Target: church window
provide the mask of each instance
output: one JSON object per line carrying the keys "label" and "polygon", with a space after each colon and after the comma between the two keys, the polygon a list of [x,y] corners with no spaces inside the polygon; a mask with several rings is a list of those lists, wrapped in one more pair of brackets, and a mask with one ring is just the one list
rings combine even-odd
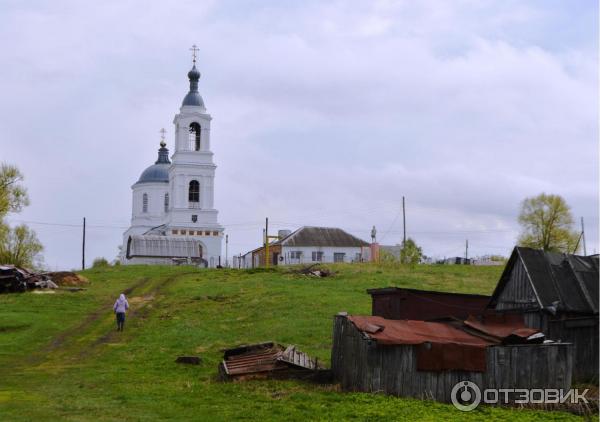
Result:
{"label": "church window", "polygon": [[189,202],[192,203],[199,203],[199,190],[200,192],[199,182],[196,180],[192,180],[189,184]]}
{"label": "church window", "polygon": [[213,236],[218,236],[219,233],[215,231],[213,232]]}
{"label": "church window", "polygon": [[190,124],[189,129],[189,137],[190,149],[194,151],[200,151],[201,133],[201,126],[196,122],[194,122]]}
{"label": "church window", "polygon": [[182,230],[179,232],[183,235],[186,235],[186,230]]}
{"label": "church window", "polygon": [[146,193],[143,194],[142,203],[142,211],[143,213],[147,213],[148,211],[148,194]]}
{"label": "church window", "polygon": [[164,198],[164,212],[167,213],[169,208],[169,194],[167,193],[165,193]]}
{"label": "church window", "polygon": [[179,231],[177,230],[172,230],[172,234],[177,235]]}
{"label": "church window", "polygon": [[210,231],[205,231],[204,235],[206,236],[210,236]]}

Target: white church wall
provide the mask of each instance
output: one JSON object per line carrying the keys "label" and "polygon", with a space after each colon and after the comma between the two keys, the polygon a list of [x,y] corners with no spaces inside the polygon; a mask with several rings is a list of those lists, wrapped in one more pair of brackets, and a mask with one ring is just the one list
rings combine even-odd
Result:
{"label": "white church wall", "polygon": [[[134,185],[132,197],[132,225],[136,226],[140,225],[153,227],[162,224],[166,221],[167,214],[164,209],[164,202],[165,194],[169,192],[167,183],[143,183]],[[147,211],[144,212],[143,196],[145,193],[148,198],[148,204]]]}
{"label": "white church wall", "polygon": [[[172,166],[169,172],[170,185],[174,191],[173,207],[180,209],[189,209],[192,207],[202,209],[212,209],[214,206],[214,177],[215,175],[214,166],[210,167],[187,165],[176,166]],[[189,183],[194,180],[198,181],[200,185],[200,202],[192,204],[189,201]]]}

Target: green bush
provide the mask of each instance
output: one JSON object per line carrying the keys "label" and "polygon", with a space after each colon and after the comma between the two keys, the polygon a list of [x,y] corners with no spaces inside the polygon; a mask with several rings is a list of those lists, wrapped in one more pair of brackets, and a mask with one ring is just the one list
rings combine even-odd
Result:
{"label": "green bush", "polygon": [[98,268],[109,267],[110,265],[108,261],[104,258],[102,257],[98,257],[100,258],[95,258],[92,265],[92,268]]}

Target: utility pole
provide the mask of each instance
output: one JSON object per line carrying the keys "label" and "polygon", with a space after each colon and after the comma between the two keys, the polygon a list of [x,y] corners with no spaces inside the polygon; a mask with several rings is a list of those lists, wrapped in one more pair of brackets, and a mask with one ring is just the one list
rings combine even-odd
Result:
{"label": "utility pole", "polygon": [[402,199],[402,203],[403,219],[403,242],[402,246],[404,247],[406,243],[406,227],[405,208],[405,198],[403,195]]}
{"label": "utility pole", "polygon": [[466,239],[465,252],[465,264],[467,264],[468,260],[468,239]]}
{"label": "utility pole", "polygon": [[84,216],[83,220],[82,247],[82,270],[85,270],[85,252],[86,232],[86,219]]}
{"label": "utility pole", "polygon": [[[271,239],[272,239],[276,240],[280,238],[277,236],[270,236],[268,230],[268,217],[267,217],[264,231],[265,261],[265,267],[268,268],[270,264],[269,245],[269,243]],[[277,262],[275,262],[275,265],[277,265]]]}
{"label": "utility pole", "polygon": [[581,217],[581,227],[583,246],[584,256],[587,256],[586,244],[584,226],[584,219],[585,218]]}
{"label": "utility pole", "polygon": [[266,217],[265,234],[265,267],[268,268],[269,266],[269,248],[268,221],[268,217]]}
{"label": "utility pole", "polygon": [[226,234],[226,254],[225,267],[227,268],[229,267],[228,262],[228,234]]}

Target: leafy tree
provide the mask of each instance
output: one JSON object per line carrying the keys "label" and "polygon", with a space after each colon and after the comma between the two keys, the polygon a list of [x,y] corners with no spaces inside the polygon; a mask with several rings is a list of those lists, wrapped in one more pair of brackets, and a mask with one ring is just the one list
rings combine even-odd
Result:
{"label": "leafy tree", "polygon": [[18,169],[14,166],[3,163],[0,166],[0,264],[11,264],[23,267],[33,267],[38,266],[41,262],[40,254],[43,248],[34,231],[23,225],[12,228],[5,223],[4,218],[8,213],[21,211],[24,207],[28,205],[29,201],[26,189],[21,183],[24,178]]}
{"label": "leafy tree", "polygon": [[403,244],[400,253],[400,259],[401,263],[408,264],[416,264],[420,262],[423,256],[422,249],[421,247],[417,246],[416,242],[413,239],[409,238]]}
{"label": "leafy tree", "polygon": [[19,183],[23,181],[23,177],[19,170],[14,166],[3,163],[0,166],[0,221],[10,212],[18,212],[24,207],[29,204],[26,188]]}
{"label": "leafy tree", "polygon": [[573,227],[574,223],[570,208],[562,196],[543,193],[537,196],[524,199],[521,205],[521,210],[518,219],[522,229],[518,241],[518,245],[554,252],[574,253],[579,234]]}
{"label": "leafy tree", "polygon": [[12,264],[16,266],[30,268],[36,267],[40,264],[39,255],[43,248],[34,231],[30,230],[26,225],[20,225],[13,228],[5,226],[2,229],[4,236],[3,240],[0,244],[0,262]]}

